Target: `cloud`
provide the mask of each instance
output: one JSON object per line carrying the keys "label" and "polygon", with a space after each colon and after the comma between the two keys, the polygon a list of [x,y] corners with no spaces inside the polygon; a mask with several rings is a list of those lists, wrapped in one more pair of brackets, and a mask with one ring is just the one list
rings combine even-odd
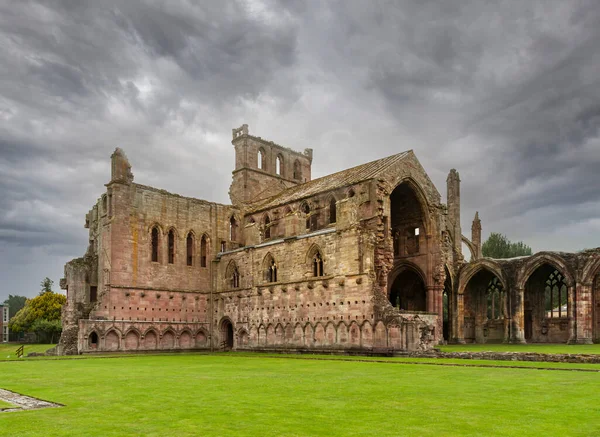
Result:
{"label": "cloud", "polygon": [[82,221],[109,179],[109,156],[117,145],[125,149],[137,181],[185,195],[226,203],[234,157],[229,130],[247,122],[252,133],[301,150],[308,146],[315,149],[314,177],[412,148],[442,193],[449,168],[458,168],[462,179],[463,228],[467,234],[473,214],[479,209],[485,234],[494,230],[539,249],[575,250],[600,244],[597,219],[600,215],[599,164],[600,89],[596,75],[600,65],[600,11],[595,1],[453,2],[431,0],[315,2],[261,0],[225,2],[215,1],[45,1],[13,1],[0,6],[0,231],[1,257],[10,286],[0,294],[37,292],[39,281],[49,274],[58,284],[64,261],[83,254],[88,239]]}

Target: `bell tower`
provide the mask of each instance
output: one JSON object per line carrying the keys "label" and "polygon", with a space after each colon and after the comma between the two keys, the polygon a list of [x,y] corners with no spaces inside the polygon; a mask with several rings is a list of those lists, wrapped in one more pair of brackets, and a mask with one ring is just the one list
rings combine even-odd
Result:
{"label": "bell tower", "polygon": [[312,149],[306,149],[301,153],[267,140],[250,135],[247,123],[232,131],[232,144],[235,149],[235,168],[229,192],[232,205],[240,206],[262,200],[271,197],[292,186],[304,183],[311,180]]}

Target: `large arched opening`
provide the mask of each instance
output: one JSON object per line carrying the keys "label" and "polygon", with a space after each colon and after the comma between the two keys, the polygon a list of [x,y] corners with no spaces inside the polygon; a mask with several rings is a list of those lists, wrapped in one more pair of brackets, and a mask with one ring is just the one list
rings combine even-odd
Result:
{"label": "large arched opening", "polygon": [[395,258],[402,257],[406,257],[419,255],[424,250],[422,236],[425,235],[423,209],[417,195],[408,182],[404,182],[397,186],[392,192],[390,196],[390,203],[391,229],[393,240],[393,252]]}
{"label": "large arched opening", "polygon": [[483,267],[469,279],[465,286],[463,303],[464,307],[464,340],[469,343],[496,343],[508,341],[508,299],[504,284],[498,276],[487,268]]}
{"label": "large arched opening", "polygon": [[569,324],[570,320],[569,313],[569,284],[564,272],[552,264],[545,262],[537,267],[530,275],[525,283],[524,290],[524,334],[526,342],[539,343],[557,343],[566,342],[570,339]]}
{"label": "large arched opening", "polygon": [[401,311],[427,311],[426,288],[422,276],[414,270],[410,268],[404,268],[394,278],[388,295],[390,303],[396,308]]}

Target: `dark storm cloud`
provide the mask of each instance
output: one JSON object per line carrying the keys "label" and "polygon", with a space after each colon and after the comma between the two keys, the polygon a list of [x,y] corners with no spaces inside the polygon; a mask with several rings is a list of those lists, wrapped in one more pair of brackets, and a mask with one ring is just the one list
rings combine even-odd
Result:
{"label": "dark storm cloud", "polygon": [[44,1],[12,1],[0,5],[0,270],[8,285],[0,294],[36,292],[39,281],[48,274],[58,281],[64,261],[83,254],[88,241],[83,217],[101,194],[109,177],[109,156],[117,145],[124,148],[132,164],[136,181],[186,195],[225,203],[233,165],[229,129],[249,122],[251,132],[297,149],[314,147],[313,175],[318,176],[407,149],[413,149],[443,195],[447,170],[456,166],[462,177],[463,228],[467,234],[474,211],[479,209],[485,232],[500,231],[540,249],[574,250],[600,244],[600,193],[599,84],[600,7],[596,1],[416,1],[349,1],[315,2],[265,0],[241,1]]}

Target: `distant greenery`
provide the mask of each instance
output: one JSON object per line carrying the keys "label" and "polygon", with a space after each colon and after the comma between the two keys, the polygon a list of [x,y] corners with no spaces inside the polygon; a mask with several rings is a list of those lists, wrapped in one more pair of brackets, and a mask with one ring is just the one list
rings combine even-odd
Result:
{"label": "distant greenery", "polygon": [[[25,305],[27,299],[25,296],[13,295],[9,294],[8,298],[4,302],[4,304],[9,306],[9,320],[17,314],[19,310],[21,310]],[[14,341],[18,339],[24,333],[20,332],[15,332],[9,331],[9,340]]]}
{"label": "distant greenery", "polygon": [[18,311],[24,307],[27,299],[25,296],[11,295],[9,294],[8,298],[4,302],[4,304],[9,306],[9,319],[13,317]]}
{"label": "distant greenery", "polygon": [[532,248],[520,241],[515,243],[511,242],[505,235],[492,232],[487,240],[482,244],[482,255],[485,257],[500,259],[511,258],[521,256],[533,255]]}
{"label": "distant greenery", "polygon": [[12,332],[35,332],[39,341],[54,343],[57,339],[62,329],[61,322],[61,311],[62,307],[66,302],[66,298],[63,294],[54,293],[51,288],[53,283],[48,277],[41,284],[42,289],[39,295],[32,299],[27,299],[24,307],[17,312],[9,321],[9,327]]}
{"label": "distant greenery", "polygon": [[0,436],[59,436],[63,435],[110,436],[144,435],[149,436],[329,436],[480,436],[484,435],[523,436],[555,435],[582,436],[596,435],[600,428],[598,374],[589,372],[501,368],[461,367],[333,360],[294,359],[289,357],[242,356],[232,353],[217,355],[181,354],[142,356],[108,359],[28,360],[27,365],[16,362],[0,362],[3,388],[65,405],[65,408],[45,409],[30,413],[7,414],[1,417]]}

